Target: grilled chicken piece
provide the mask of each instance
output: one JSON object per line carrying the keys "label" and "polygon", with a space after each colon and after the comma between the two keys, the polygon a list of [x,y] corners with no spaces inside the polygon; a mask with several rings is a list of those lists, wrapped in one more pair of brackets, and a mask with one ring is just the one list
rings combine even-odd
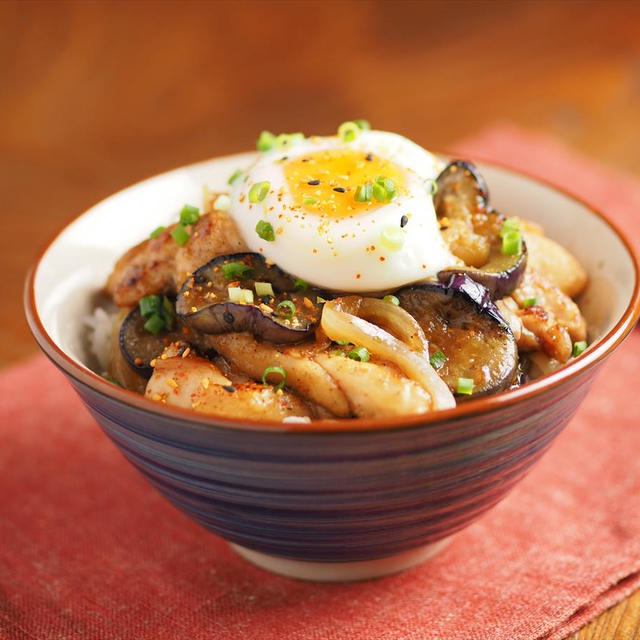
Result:
{"label": "grilled chicken piece", "polygon": [[524,235],[527,246],[528,256],[528,265],[548,282],[557,287],[567,296],[572,298],[580,294],[585,288],[587,281],[587,274],[583,267],[572,254],[556,242],[536,231],[535,227],[528,225],[524,227]]}
{"label": "grilled chicken piece", "polygon": [[429,393],[415,382],[404,377],[396,368],[389,364],[356,361],[346,357],[324,354],[320,354],[315,357],[315,361],[330,374],[345,395],[350,405],[352,414],[358,417],[386,417],[396,415],[406,415],[429,412],[433,406]]}
{"label": "grilled chicken piece", "polygon": [[[586,322],[575,302],[557,287],[539,274],[528,265],[522,280],[511,296],[518,306],[517,314],[522,324],[522,329],[518,347],[523,350],[534,350],[541,349],[551,358],[561,363],[566,362],[572,354],[572,341],[580,341],[586,339]],[[536,305],[526,307],[525,302],[535,298]]]}
{"label": "grilled chicken piece", "polygon": [[117,306],[135,306],[142,297],[152,294],[175,294],[189,272],[207,262],[217,255],[247,250],[235,225],[226,212],[212,211],[205,214],[191,227],[187,227],[191,238],[182,246],[178,246],[169,233],[174,225],[161,233],[155,238],[150,238],[140,243],[125,253],[117,262],[105,285],[106,292],[111,295]]}
{"label": "grilled chicken piece", "polygon": [[244,418],[252,420],[273,420],[280,421],[291,416],[306,417],[311,415],[309,409],[301,400],[291,393],[280,390],[276,392],[273,387],[255,383],[234,384],[215,366],[209,361],[189,354],[185,357],[176,354],[158,358],[152,376],[147,385],[145,393],[146,397],[168,405],[191,409],[197,412],[225,417]]}

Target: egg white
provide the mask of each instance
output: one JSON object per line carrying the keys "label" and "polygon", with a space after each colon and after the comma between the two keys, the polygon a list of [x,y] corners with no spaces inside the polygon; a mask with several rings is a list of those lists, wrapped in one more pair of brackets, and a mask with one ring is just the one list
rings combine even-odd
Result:
{"label": "egg white", "polygon": [[[303,140],[285,151],[276,149],[261,154],[232,187],[230,213],[251,251],[259,252],[286,271],[318,287],[347,292],[381,291],[395,288],[434,276],[442,269],[460,263],[448,250],[440,232],[427,179],[435,179],[442,167],[437,157],[400,135],[381,131],[363,131],[355,140],[346,143],[335,137],[314,137]],[[345,147],[366,153],[372,152],[397,164],[405,172],[405,191],[392,200],[369,211],[345,218],[321,216],[306,209],[292,209],[293,201],[283,174],[282,159],[285,155],[289,159],[324,150],[340,149]],[[387,227],[397,229],[403,216],[408,219],[401,233],[403,244],[397,251],[386,247],[380,236]],[[270,182],[269,192],[261,203],[250,203],[247,195],[251,185],[264,181]],[[258,237],[255,229],[258,220],[268,221],[276,232],[275,241],[269,242]]]}

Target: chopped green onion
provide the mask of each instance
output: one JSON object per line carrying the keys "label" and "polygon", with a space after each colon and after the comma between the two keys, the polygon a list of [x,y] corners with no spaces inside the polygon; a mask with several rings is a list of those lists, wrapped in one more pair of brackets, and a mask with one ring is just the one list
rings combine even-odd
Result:
{"label": "chopped green onion", "polygon": [[230,177],[227,182],[228,185],[232,185],[242,176],[243,172],[241,169],[236,169]]}
{"label": "chopped green onion", "polygon": [[213,209],[220,211],[228,211],[231,206],[231,198],[226,194],[220,194],[216,199],[213,204]]}
{"label": "chopped green onion", "polygon": [[371,126],[369,122],[365,119],[356,119],[351,122],[353,122],[362,130],[370,130]]}
{"label": "chopped green onion", "polygon": [[294,288],[301,291],[305,291],[307,290],[309,286],[307,282],[302,279],[298,278],[294,281]]}
{"label": "chopped green onion", "polygon": [[139,300],[139,307],[141,315],[146,318],[154,314],[159,314],[161,311],[161,301],[160,296],[156,295],[149,295],[144,297]]}
{"label": "chopped green onion", "polygon": [[179,215],[180,223],[185,226],[194,224],[198,220],[199,216],[199,210],[197,207],[187,204],[185,204],[182,208]]}
{"label": "chopped green onion", "polygon": [[585,341],[577,341],[579,342],[574,342],[572,350],[572,355],[573,357],[577,357],[583,353],[587,348],[587,342]]}
{"label": "chopped green onion", "polygon": [[[386,194],[386,200],[392,200],[396,193],[396,187],[394,182],[390,179],[384,176],[378,176],[374,182],[383,187]],[[375,195],[375,183],[374,185],[374,197]]]}
{"label": "chopped green onion", "polygon": [[444,364],[447,360],[447,358],[441,350],[437,350],[429,357],[430,365],[436,370],[440,369]]}
{"label": "chopped green onion", "polygon": [[163,318],[158,314],[152,314],[149,318],[144,324],[144,329],[151,333],[155,335],[156,334],[165,327],[165,322]]}
{"label": "chopped green onion", "polygon": [[352,344],[351,342],[343,340],[334,340],[333,342],[338,345],[343,346],[349,345]]}
{"label": "chopped green onion", "polygon": [[158,226],[157,228],[153,230],[150,234],[150,238],[156,238],[166,230],[166,226]]}
{"label": "chopped green onion", "polygon": [[286,319],[290,319],[294,317],[296,310],[296,308],[293,302],[289,300],[282,300],[276,307],[277,315]]}
{"label": "chopped green onion", "polygon": [[255,282],[254,285],[256,293],[259,297],[267,296],[274,297],[274,293],[271,282]]}
{"label": "chopped green onion", "polygon": [[376,181],[372,185],[372,190],[373,196],[377,201],[383,202],[387,200],[387,192],[383,185]]}
{"label": "chopped green onion", "polygon": [[404,244],[406,236],[406,232],[400,227],[396,225],[387,225],[382,230],[380,234],[380,243],[384,249],[392,251],[397,251],[401,249]]}
{"label": "chopped green onion", "polygon": [[248,304],[253,304],[254,302],[254,296],[253,292],[249,289],[241,289],[242,295],[242,301]]}
{"label": "chopped green onion", "polygon": [[319,296],[316,296],[316,303],[318,304],[322,304],[327,302],[327,300]]}
{"label": "chopped green onion", "polygon": [[267,181],[263,181],[253,184],[250,189],[248,195],[249,202],[253,203],[257,203],[262,201],[266,196],[268,192],[271,184]]}
{"label": "chopped green onion", "polygon": [[310,196],[306,196],[304,197],[303,198],[303,204],[306,205],[312,205],[317,204],[318,200],[315,198]]}
{"label": "chopped green onion", "polygon": [[463,395],[471,395],[473,391],[474,383],[473,379],[467,378],[459,377],[457,382],[457,386],[456,393]]}
{"label": "chopped green onion", "polygon": [[255,230],[258,236],[262,239],[269,242],[273,242],[275,239],[275,233],[273,228],[271,224],[261,219],[256,225]]}
{"label": "chopped green onion", "polygon": [[370,358],[369,351],[364,347],[356,347],[350,351],[346,354],[349,358],[363,362],[367,362]]}
{"label": "chopped green onion", "polygon": [[383,297],[383,300],[389,302],[395,306],[399,306],[399,299],[394,295],[392,295],[388,294]]}
{"label": "chopped green onion", "polygon": [[337,134],[340,139],[344,142],[350,142],[354,140],[361,133],[361,129],[357,123],[352,121],[348,121],[341,124],[338,128]]}
{"label": "chopped green onion", "polygon": [[424,186],[425,186],[427,190],[429,195],[434,196],[437,192],[437,184],[436,180],[432,178],[429,178],[424,181]]}
{"label": "chopped green onion", "polygon": [[120,383],[115,379],[106,373],[104,376],[102,376],[105,380],[119,387],[123,388],[123,385]]}
{"label": "chopped green onion", "polygon": [[178,223],[170,232],[170,234],[174,240],[176,244],[180,246],[184,245],[189,239],[189,235],[186,230],[182,223]]}
{"label": "chopped green onion", "polygon": [[282,367],[278,366],[272,366],[265,368],[262,374],[262,381],[263,385],[272,384],[267,381],[267,377],[271,374],[278,374],[280,377],[280,381],[274,386],[274,390],[277,391],[281,389],[285,386],[286,379],[286,375],[285,371]]}
{"label": "chopped green onion", "polygon": [[371,183],[367,183],[358,186],[355,192],[354,197],[355,201],[360,202],[367,202],[371,200],[373,193],[373,187]]}
{"label": "chopped green onion", "polygon": [[257,140],[256,145],[257,149],[263,152],[271,150],[275,146],[276,136],[272,133],[266,130],[261,132]]}
{"label": "chopped green onion", "polygon": [[522,237],[519,231],[506,231],[502,237],[502,253],[505,255],[518,255],[522,250]]}
{"label": "chopped green onion", "polygon": [[518,232],[520,229],[520,224],[518,218],[507,218],[503,223],[499,235],[503,237],[510,232]]}
{"label": "chopped green onion", "polygon": [[229,280],[236,279],[236,278],[243,279],[249,278],[253,273],[253,267],[241,262],[229,262],[221,265],[221,270],[225,278]]}
{"label": "chopped green onion", "polygon": [[522,304],[523,308],[528,308],[537,304],[537,300],[534,296],[534,298],[529,298],[524,300]]}
{"label": "chopped green onion", "polygon": [[174,322],[175,318],[175,313],[173,305],[171,301],[167,296],[163,296],[162,301],[162,305],[161,314],[164,320],[165,328],[169,330],[173,329]]}

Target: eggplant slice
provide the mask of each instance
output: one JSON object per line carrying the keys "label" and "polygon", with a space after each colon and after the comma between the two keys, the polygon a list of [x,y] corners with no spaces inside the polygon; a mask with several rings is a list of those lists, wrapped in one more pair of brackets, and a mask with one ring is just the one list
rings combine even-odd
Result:
{"label": "eggplant slice", "polygon": [[[499,299],[511,293],[517,286],[526,268],[527,258],[526,246],[523,241],[522,251],[515,255],[506,255],[502,253],[502,242],[500,231],[505,218],[490,207],[488,190],[484,179],[472,163],[455,159],[445,167],[436,180],[437,190],[433,200],[438,218],[449,220],[451,224],[460,226],[463,222],[467,228],[462,237],[470,237],[483,246],[486,253],[483,263],[467,267],[443,270],[437,277],[444,282],[454,273],[465,273],[488,289],[493,298]],[[443,237],[447,240],[447,226],[441,226]],[[457,255],[455,246],[449,245],[452,252]],[[465,260],[466,255],[462,254],[457,256]]]}
{"label": "eggplant slice", "polygon": [[494,304],[487,289],[464,274],[452,274],[446,283],[425,283],[404,288],[396,292],[400,305],[416,319],[424,331],[429,343],[430,356],[440,350],[447,359],[437,372],[455,394],[459,378],[471,378],[474,382],[472,395],[457,395],[459,401],[504,390],[513,384],[518,372],[518,355],[517,346],[512,332]]}
{"label": "eggplant slice", "polygon": [[185,326],[177,318],[177,327],[171,331],[161,331],[156,334],[151,333],[144,328],[146,319],[142,317],[139,307],[135,307],[125,316],[120,327],[118,337],[120,349],[125,360],[132,369],[141,376],[147,379],[151,377],[153,370],[150,363],[153,359],[161,355],[165,348],[172,343],[187,343],[201,355],[208,357],[215,355],[215,351],[206,343],[206,338],[190,328]]}
{"label": "eggplant slice", "polygon": [[[260,253],[236,253],[217,257],[196,270],[183,284],[178,294],[176,309],[179,316],[185,324],[198,331],[209,334],[249,331],[258,338],[277,343],[296,343],[310,336],[319,322],[322,306],[318,299],[324,292],[313,290],[299,290],[296,286],[296,280],[275,265],[268,264]],[[243,290],[250,296],[247,301],[231,301],[229,287]],[[274,294],[258,295],[255,283],[270,283]]]}

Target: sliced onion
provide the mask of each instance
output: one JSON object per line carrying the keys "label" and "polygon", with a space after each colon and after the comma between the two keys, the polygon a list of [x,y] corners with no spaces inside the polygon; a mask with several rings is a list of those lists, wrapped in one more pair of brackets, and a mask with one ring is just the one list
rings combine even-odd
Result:
{"label": "sliced onion", "polygon": [[[434,409],[445,409],[454,407],[456,403],[450,390],[430,364],[428,358],[427,341],[421,329],[413,326],[414,319],[402,309],[384,301],[352,296],[325,303],[321,320],[321,327],[330,339],[347,341],[366,348],[369,352],[393,363],[411,379],[417,382],[430,394]],[[396,334],[406,338],[407,342],[393,335],[379,326],[363,318],[377,319]],[[389,309],[381,308],[378,303],[388,305]],[[412,319],[407,320],[405,315]]]}

